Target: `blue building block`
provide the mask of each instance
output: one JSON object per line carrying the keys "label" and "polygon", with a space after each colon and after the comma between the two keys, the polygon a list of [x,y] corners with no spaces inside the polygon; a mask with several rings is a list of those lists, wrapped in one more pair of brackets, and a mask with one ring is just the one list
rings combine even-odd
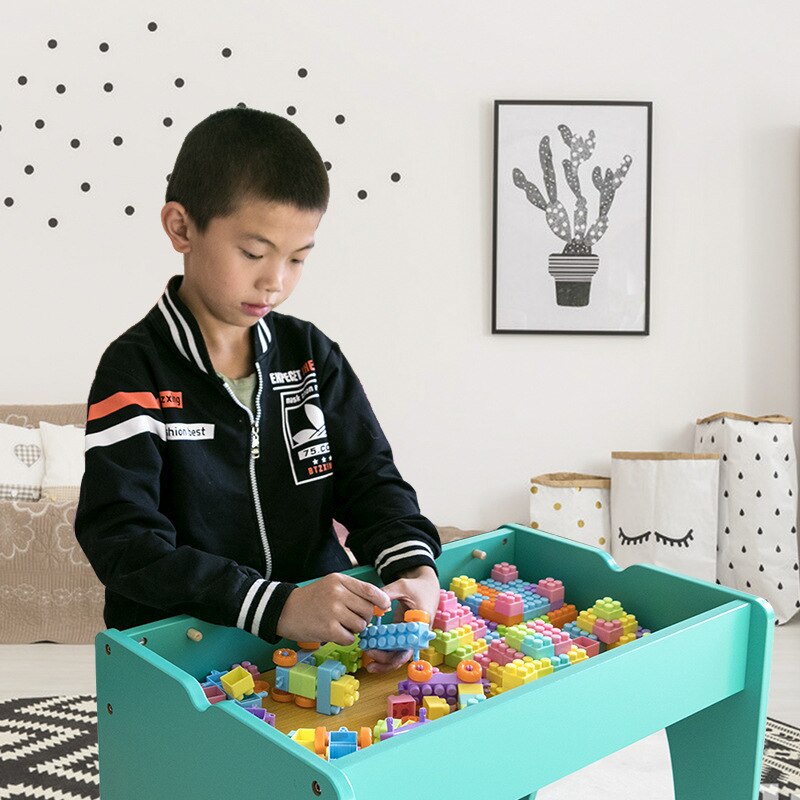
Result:
{"label": "blue building block", "polygon": [[578,627],[575,622],[568,622],[562,628],[562,630],[568,633],[572,639],[582,636],[598,641],[598,637],[594,633],[589,633]]}
{"label": "blue building block", "polygon": [[547,599],[536,594],[528,593],[522,595],[523,603],[523,621],[529,621],[545,614],[551,610],[551,605]]}
{"label": "blue building block", "polygon": [[329,734],[329,761],[357,751],[358,747],[357,740],[357,732],[342,727],[337,731],[331,731]]}
{"label": "blue building block", "polygon": [[297,663],[307,663],[313,666],[317,665],[316,664],[314,656],[315,651],[307,650],[297,650]]}
{"label": "blue building block", "polygon": [[234,699],[234,702],[244,708],[263,708],[262,699],[269,694],[265,691],[260,692],[247,695],[240,701]]}
{"label": "blue building block", "polygon": [[555,647],[551,638],[535,634],[533,635],[525,636],[521,644],[520,650],[525,655],[533,657],[534,659],[551,658],[555,655]]}
{"label": "blue building block", "polygon": [[474,593],[476,594],[469,595],[466,599],[462,601],[462,604],[468,607],[476,617],[479,615],[479,609],[480,605],[483,601],[488,599],[488,597],[479,593]]}
{"label": "blue building block", "polygon": [[566,654],[562,654],[551,657],[551,665],[556,673],[562,669],[563,669],[571,664],[569,658]]}
{"label": "blue building block", "polygon": [[345,674],[346,670],[345,666],[339,662],[331,659],[327,659],[317,669],[317,680],[316,687],[317,691],[316,702],[316,709],[318,713],[329,715],[339,714],[343,707],[335,706],[331,706],[331,682],[340,678]]}
{"label": "blue building block", "polygon": [[275,689],[289,692],[289,681],[290,667],[286,667],[276,666],[275,671]]}
{"label": "blue building block", "polygon": [[360,636],[359,647],[363,650],[382,650],[386,651],[403,650],[413,650],[415,660],[419,660],[419,650],[428,647],[429,642],[436,637],[425,622],[399,622],[387,624],[368,625]]}
{"label": "blue building block", "polygon": [[206,678],[206,682],[210,682],[222,688],[221,677],[229,671],[221,671],[215,669],[210,672]]}
{"label": "blue building block", "polygon": [[494,640],[501,639],[501,635],[495,630],[488,630],[486,634],[481,638],[484,638],[486,642],[487,646]]}

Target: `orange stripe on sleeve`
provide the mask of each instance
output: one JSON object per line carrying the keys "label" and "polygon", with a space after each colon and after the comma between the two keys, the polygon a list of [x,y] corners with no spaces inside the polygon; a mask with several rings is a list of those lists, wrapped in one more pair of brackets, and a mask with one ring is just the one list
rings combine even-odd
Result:
{"label": "orange stripe on sleeve", "polygon": [[158,400],[153,393],[145,392],[117,392],[109,397],[90,406],[87,417],[88,421],[98,419],[111,414],[129,405],[137,405],[143,408],[154,409],[160,409],[160,405]]}

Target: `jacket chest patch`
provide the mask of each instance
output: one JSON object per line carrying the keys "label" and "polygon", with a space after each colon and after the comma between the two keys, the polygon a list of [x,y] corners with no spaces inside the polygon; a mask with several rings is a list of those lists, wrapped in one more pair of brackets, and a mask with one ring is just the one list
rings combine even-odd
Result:
{"label": "jacket chest patch", "polygon": [[296,485],[322,479],[331,476],[333,467],[324,415],[322,411],[315,371],[309,371],[302,381],[291,384],[273,385],[273,389],[280,394],[283,433],[288,455]]}
{"label": "jacket chest patch", "polygon": [[211,423],[168,423],[165,426],[167,440],[183,440],[187,441],[196,440],[209,440],[214,438],[215,425]]}

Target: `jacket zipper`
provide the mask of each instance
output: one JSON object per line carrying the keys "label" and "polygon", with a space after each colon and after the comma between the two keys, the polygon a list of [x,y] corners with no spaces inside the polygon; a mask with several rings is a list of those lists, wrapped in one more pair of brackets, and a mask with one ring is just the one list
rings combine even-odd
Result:
{"label": "jacket zipper", "polygon": [[256,396],[256,412],[255,419],[250,408],[241,403],[227,383],[222,382],[231,398],[248,414],[251,425],[251,440],[249,470],[251,485],[259,531],[265,556],[265,580],[270,578],[272,566],[271,552],[267,538],[265,524],[257,484],[255,468],[255,460],[260,457],[260,444],[259,427],[261,411],[261,405],[260,401],[263,385],[260,365],[256,362],[255,366],[258,376],[258,388]]}

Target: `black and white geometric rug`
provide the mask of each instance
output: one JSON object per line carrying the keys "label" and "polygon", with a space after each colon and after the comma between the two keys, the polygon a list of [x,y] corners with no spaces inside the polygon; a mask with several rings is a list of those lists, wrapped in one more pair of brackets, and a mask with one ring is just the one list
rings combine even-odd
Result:
{"label": "black and white geometric rug", "polygon": [[[97,733],[96,700],[95,695],[74,695],[40,698],[14,699],[0,702],[0,800],[95,800],[100,797],[97,757]],[[800,729],[768,718],[767,721],[760,800],[800,800]]]}

